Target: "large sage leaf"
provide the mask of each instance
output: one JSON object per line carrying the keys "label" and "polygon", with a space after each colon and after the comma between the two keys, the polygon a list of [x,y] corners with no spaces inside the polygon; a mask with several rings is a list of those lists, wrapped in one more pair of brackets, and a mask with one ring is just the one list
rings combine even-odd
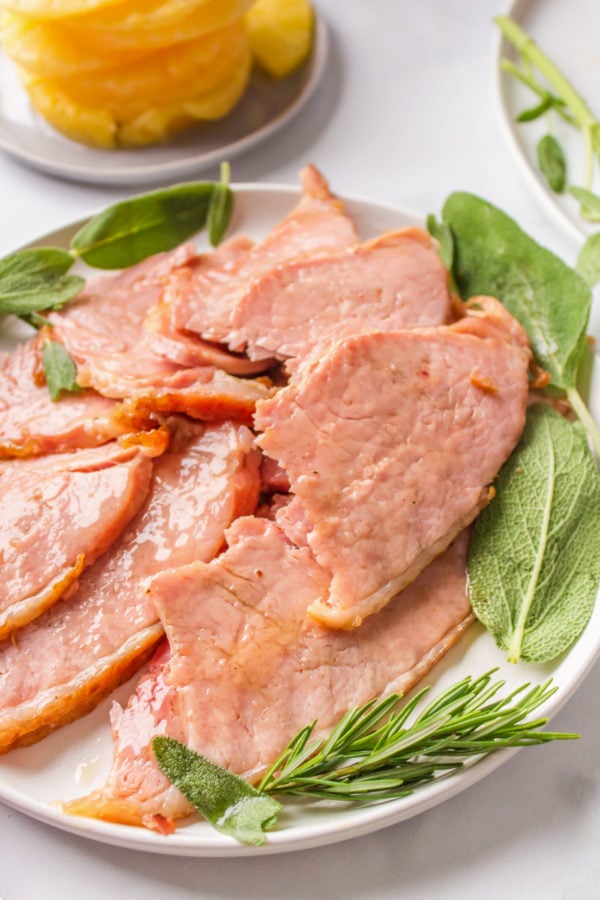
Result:
{"label": "large sage leaf", "polygon": [[470,597],[475,613],[514,663],[519,659],[542,662],[555,658],[572,644],[583,630],[592,612],[600,578],[600,476],[588,446],[583,426],[569,422],[545,404],[537,404],[529,409],[522,441],[498,475],[495,498],[477,519],[472,536],[468,564]]}
{"label": "large sage leaf", "polygon": [[90,220],[74,237],[71,243],[73,252],[91,266],[103,269],[117,269],[131,266],[156,253],[174,248],[202,228],[206,223],[214,185],[206,182],[192,182],[138,196],[111,206]]}
{"label": "large sage leaf", "polygon": [[153,739],[152,748],[161,770],[166,776],[214,827],[244,843],[262,845],[265,841],[264,831],[272,828],[282,807],[278,801],[255,788],[242,778],[216,765],[176,740],[162,736]]}
{"label": "large sage leaf", "polygon": [[591,291],[583,279],[555,255],[535,242],[506,214],[488,202],[472,194],[459,192],[451,194],[443,207],[443,219],[451,228],[454,239],[454,265],[453,272],[458,289],[463,299],[478,295],[492,295],[498,298],[526,329],[539,364],[550,373],[553,386],[566,390],[575,385],[577,372],[583,353],[591,302]]}
{"label": "large sage leaf", "polygon": [[74,262],[72,256],[65,251],[57,248],[23,249],[0,259],[0,313],[27,316],[36,311],[58,308],[78,293],[83,286],[84,280],[79,276],[66,274]]}

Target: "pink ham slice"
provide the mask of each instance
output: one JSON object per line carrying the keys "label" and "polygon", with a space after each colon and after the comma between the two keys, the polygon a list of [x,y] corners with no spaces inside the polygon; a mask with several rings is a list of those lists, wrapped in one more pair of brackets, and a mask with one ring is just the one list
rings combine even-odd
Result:
{"label": "pink ham slice", "polygon": [[230,315],[242,300],[254,280],[274,270],[277,266],[295,259],[326,254],[358,243],[359,239],[352,222],[344,215],[342,202],[330,193],[327,182],[314,166],[308,166],[301,173],[303,195],[295,209],[285,218],[237,264],[195,273],[185,270],[174,274],[165,290],[164,300],[173,309],[172,320],[177,328],[199,334],[207,340],[221,342],[231,328]]}
{"label": "pink ham slice", "polygon": [[316,561],[332,576],[328,595],[314,599],[309,611],[315,619],[333,628],[353,628],[379,609],[408,584],[470,523],[490,498],[488,486],[516,444],[523,429],[528,389],[527,373],[530,353],[524,331],[495,300],[479,298],[477,308],[453,326],[399,332],[366,334],[342,341],[320,360],[304,367],[285,389],[258,407],[256,419],[260,446],[287,471],[294,497],[278,519],[291,540],[308,545]]}
{"label": "pink ham slice", "polygon": [[315,259],[294,261],[281,266],[253,283],[232,314],[232,328],[225,340],[233,350],[245,350],[252,360],[275,356],[279,359],[303,358],[333,339],[375,330],[391,331],[420,326],[445,324],[451,320],[452,307],[448,287],[448,274],[429,235],[416,227],[387,234],[347,250]]}
{"label": "pink ham slice", "polygon": [[255,518],[238,519],[228,532],[229,548],[210,564],[197,564],[163,573],[152,581],[152,590],[172,647],[161,647],[125,710],[114,704],[111,721],[115,750],[111,774],[104,789],[65,805],[68,812],[152,828],[164,832],[172,830],[174,820],[191,814],[191,806],[160,772],[151,750],[151,739],[160,733],[178,739],[214,761],[255,780],[301,728],[318,718],[319,734],[325,734],[347,709],[381,695],[408,691],[448,650],[472,620],[466,589],[465,561],[468,538],[466,532],[405,591],[356,632],[332,632],[309,620],[306,608],[327,589],[328,578],[305,549],[293,548],[276,524]]}
{"label": "pink ham slice", "polygon": [[15,352],[0,359],[0,457],[31,456],[99,446],[124,433],[129,427],[113,418],[115,403],[93,391],[71,394],[62,394],[56,402],[52,401],[44,379],[40,378],[41,368],[38,335],[16,347]]}
{"label": "pink ham slice", "polygon": [[152,581],[152,593],[166,628],[172,658],[164,650],[148,672],[126,710],[111,716],[116,749],[112,773],[105,790],[67,805],[67,811],[166,830],[164,820],[189,815],[190,805],[163,777],[153,759],[149,742],[157,734],[165,734],[183,741],[206,757],[252,779],[256,779],[300,729],[316,718],[322,735],[350,708],[381,695],[407,691],[446,653],[472,619],[466,591],[465,561],[468,538],[465,533],[402,594],[356,632],[332,632],[311,621],[305,613],[316,597],[327,591],[328,577],[305,548],[293,548],[275,523],[255,518],[239,519],[228,532],[229,549],[208,565],[200,563],[163,573]]}
{"label": "pink ham slice", "polygon": [[[153,351],[149,333],[144,330],[144,321],[160,299],[164,280],[168,275],[193,260],[199,271],[209,270],[223,261],[239,255],[239,239],[233,239],[233,250],[226,244],[217,251],[196,257],[192,245],[184,245],[169,254],[160,254],[115,276],[101,276],[89,281],[84,292],[62,312],[49,314],[54,337],[63,343],[77,364],[79,385],[92,388],[104,396],[115,399],[133,398],[134,405],[139,402],[145,410],[167,413],[182,412],[207,420],[231,416],[249,419],[257,399],[267,397],[269,392],[264,384],[243,380],[213,368],[217,353],[205,354],[194,368],[185,368]],[[127,428],[128,418],[119,414],[114,422]],[[218,356],[222,364],[227,354],[224,349]]]}
{"label": "pink ham slice", "polygon": [[28,460],[11,460],[0,463],[0,553],[3,577],[0,586],[0,638],[33,619],[58,600],[79,574],[111,546],[140,507],[149,490],[152,464],[136,447],[122,448],[114,443],[101,448]]}
{"label": "pink ham slice", "polygon": [[183,426],[175,447],[155,462],[150,497],[117,544],[81,576],[77,593],[52,608],[0,646],[0,753],[16,745],[32,743],[49,732],[84,714],[138,668],[163,633],[146,582],[147,577],[174,565],[182,565],[197,559],[210,560],[223,544],[223,531],[236,516],[253,511],[259,492],[258,457],[251,434],[245,427],[226,424],[219,426]]}
{"label": "pink ham slice", "polygon": [[115,701],[110,712],[111,731],[114,743],[112,767],[106,785],[101,790],[63,805],[65,811],[75,815],[87,816],[130,825],[142,825],[166,834],[173,830],[172,822],[193,812],[193,808],[163,774],[157,764],[152,750],[151,741],[156,736],[165,735],[183,742],[186,740],[186,726],[181,716],[177,693],[168,680],[170,651],[168,641],[162,641],[124,709]]}

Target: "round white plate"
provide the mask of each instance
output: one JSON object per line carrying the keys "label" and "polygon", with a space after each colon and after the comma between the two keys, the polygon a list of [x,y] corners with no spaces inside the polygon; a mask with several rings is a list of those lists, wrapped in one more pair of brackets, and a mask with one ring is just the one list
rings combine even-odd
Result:
{"label": "round white plate", "polygon": [[324,74],[328,52],[328,33],[323,19],[316,19],[314,47],[309,59],[297,72],[282,80],[274,80],[255,69],[245,95],[232,113],[220,121],[203,123],[180,134],[167,143],[138,149],[100,150],[79,144],[64,137],[44,121],[32,108],[25,92],[19,82],[13,65],[0,50],[0,148],[25,163],[48,174],[76,181],[114,185],[132,185],[187,178],[225,159],[229,160],[273,135],[300,111],[314,93]]}
{"label": "round white plate", "polygon": [[[596,115],[600,117],[600,45],[598,41],[600,30],[600,4],[595,0],[515,0],[507,12],[536,42],[571,82]],[[556,194],[548,187],[537,166],[536,143],[549,130],[546,116],[532,122],[519,124],[514,121],[519,112],[536,105],[536,96],[510,75],[501,70],[500,62],[505,56],[517,62],[517,57],[510,44],[502,38],[498,28],[494,57],[496,87],[504,133],[510,148],[533,188],[549,210],[568,232],[578,239],[598,230],[598,226],[587,223],[578,214],[579,204],[569,193]],[[557,114],[550,114],[553,132],[563,146],[568,161],[568,185],[583,186],[585,181],[583,142],[580,132],[564,123]],[[592,188],[595,193],[600,193],[600,175],[596,174]]]}
{"label": "round white plate", "polygon": [[[513,751],[500,752],[446,780],[420,790],[409,797],[369,807],[334,806],[323,803],[287,803],[276,831],[270,832],[263,848],[246,847],[213,830],[206,822],[194,821],[180,826],[174,835],[161,836],[147,830],[65,815],[54,803],[79,797],[103,785],[110,766],[111,752],[107,700],[88,716],[64,728],[32,747],[16,750],[0,758],[0,800],[57,828],[108,843],[158,853],[195,856],[250,856],[296,850],[336,842],[380,829],[427,810],[476,782],[510,757]],[[553,665],[508,664],[490,637],[477,623],[470,628],[458,643],[424,680],[436,692],[467,675],[478,676],[497,666],[509,689],[530,681],[537,684],[552,676],[560,690],[543,709],[545,716],[554,714],[585,676],[600,650],[600,607],[599,603],[587,628],[572,650]],[[235,185],[236,203],[232,229],[259,239],[293,207],[299,195],[295,188],[273,185]],[[346,207],[364,238],[405,225],[422,223],[422,218],[394,207],[349,197]],[[81,222],[35,241],[39,245],[64,246]],[[137,679],[117,690],[115,697],[124,703]],[[600,399],[600,385],[593,386],[593,396]],[[535,747],[524,752],[536,753]]]}

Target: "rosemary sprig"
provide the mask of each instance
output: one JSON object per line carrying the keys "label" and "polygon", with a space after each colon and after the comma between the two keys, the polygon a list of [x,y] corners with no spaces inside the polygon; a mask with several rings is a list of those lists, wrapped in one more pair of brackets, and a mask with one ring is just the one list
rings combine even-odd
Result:
{"label": "rosemary sprig", "polygon": [[401,708],[398,694],[347,711],[327,738],[313,739],[316,721],[299,731],[263,777],[257,788],[168,737],[155,738],[152,746],[161,770],[215,827],[245,843],[264,844],[264,831],[274,827],[278,806],[266,805],[269,795],[298,795],[309,798],[370,803],[404,797],[422,786],[450,776],[466,765],[502,748],[530,746],[560,739],[578,738],[576,734],[538,731],[547,722],[546,718],[529,719],[530,714],[548,700],[558,689],[549,681],[537,686],[523,685],[506,696],[497,696],[505,681],[493,679],[495,669],[478,678],[465,677],[420,711],[416,710],[429,688],[423,689]]}
{"label": "rosemary sprig", "polygon": [[550,681],[538,686],[523,685],[505,697],[496,697],[504,681],[492,681],[493,671],[475,679],[465,678],[433,701],[408,724],[416,708],[430,688],[425,688],[400,709],[396,709],[401,697],[394,695],[349,711],[340,721],[328,739],[310,740],[317,723],[313,722],[297,735],[265,774],[259,786],[262,791],[278,794],[291,794],[342,800],[383,800],[405,796],[422,785],[444,778],[463,767],[467,761],[506,747],[519,747],[578,737],[574,735],[538,731],[548,720],[525,721],[528,716],[556,692]]}

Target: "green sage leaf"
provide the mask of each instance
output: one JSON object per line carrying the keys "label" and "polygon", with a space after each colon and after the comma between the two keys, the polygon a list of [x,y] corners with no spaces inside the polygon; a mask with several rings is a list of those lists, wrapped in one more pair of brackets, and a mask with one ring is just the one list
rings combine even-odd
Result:
{"label": "green sage leaf", "polygon": [[449,226],[445,223],[438,220],[433,214],[428,214],[426,221],[426,226],[429,233],[439,243],[439,254],[442,261],[448,270],[452,272],[454,249],[454,244],[452,232]]}
{"label": "green sage leaf", "polygon": [[536,120],[548,111],[554,104],[554,97],[548,92],[537,105],[524,110],[516,117],[515,121],[518,123],[524,123]]}
{"label": "green sage leaf", "polygon": [[162,736],[153,739],[152,748],[161,769],[166,776],[214,827],[242,842],[258,846],[265,843],[264,832],[272,828],[282,807],[279,802],[253,787],[244,779],[218,766],[174,739]]}
{"label": "green sage leaf", "polygon": [[535,662],[552,660],[572,645],[587,624],[595,602],[600,576],[600,476],[587,442],[584,428],[579,423],[571,424],[545,404],[537,404],[529,409],[522,441],[500,472],[495,483],[496,497],[477,519],[471,541],[468,563],[470,599],[475,613],[513,662],[522,659]]}
{"label": "green sage leaf", "polygon": [[576,270],[591,288],[600,282],[600,231],[589,236],[583,245],[577,260],[576,266]]}
{"label": "green sage leaf", "polygon": [[575,186],[570,186],[569,191],[580,203],[580,215],[589,221],[594,222],[600,222],[600,197],[590,190]]}
{"label": "green sage leaf", "polygon": [[230,169],[228,163],[224,162],[221,166],[221,182],[215,185],[211,198],[208,213],[207,224],[211,245],[216,246],[220,243],[228,227],[232,214],[234,202],[234,196],[229,185]]}
{"label": "green sage leaf", "polygon": [[479,295],[495,295],[521,323],[528,333],[534,353],[540,365],[549,372],[554,386],[565,390],[575,385],[578,369],[585,350],[585,339],[591,303],[591,291],[583,279],[559,258],[538,244],[521,229],[513,219],[490,203],[472,194],[459,192],[450,195],[443,208],[443,219],[451,228],[454,239],[454,259],[453,272],[459,293],[464,299]]}
{"label": "green sage leaf", "polygon": [[62,391],[73,392],[79,392],[82,388],[76,383],[77,369],[75,363],[65,347],[61,343],[50,340],[45,340],[42,347],[42,362],[51,399],[55,402]]}
{"label": "green sage leaf", "polygon": [[563,150],[557,139],[552,134],[546,134],[539,141],[537,145],[537,157],[539,168],[553,192],[558,193],[562,193],[565,189],[567,174],[567,165],[565,155]]}
{"label": "green sage leaf", "polygon": [[73,257],[66,251],[55,248],[33,248],[15,252],[0,260],[0,313],[26,317],[33,312],[58,308],[78,293],[83,286],[84,280],[79,276],[66,274],[74,262]]}
{"label": "green sage leaf", "polygon": [[129,267],[156,253],[174,248],[205,226],[214,187],[213,183],[195,182],[144,194],[111,206],[86,223],[74,237],[71,243],[72,251],[91,266],[103,269],[117,269]]}

